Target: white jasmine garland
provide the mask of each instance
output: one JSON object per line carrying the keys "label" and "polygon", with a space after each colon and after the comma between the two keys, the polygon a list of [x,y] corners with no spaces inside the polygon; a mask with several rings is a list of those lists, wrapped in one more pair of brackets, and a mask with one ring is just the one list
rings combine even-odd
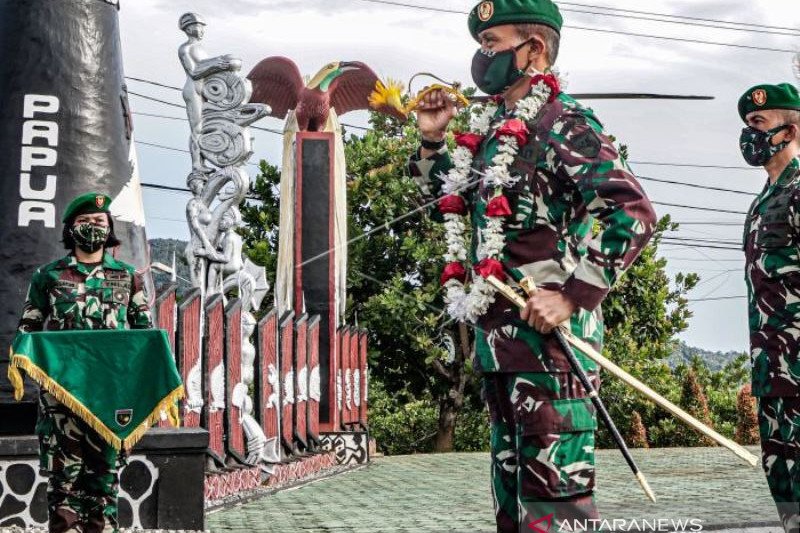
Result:
{"label": "white jasmine garland", "polygon": [[[445,284],[445,297],[448,313],[458,321],[475,323],[488,309],[495,299],[495,290],[482,276],[474,274],[468,288],[457,279],[450,279]],[[509,168],[514,161],[520,148],[517,138],[513,136],[500,136],[498,152],[493,158],[483,177],[486,186],[495,189],[498,194],[515,184],[521,178],[511,175]],[[443,182],[442,191],[447,195],[460,195],[469,185],[472,172],[473,154],[468,148],[459,146],[452,154],[453,167],[448,173],[438,176]],[[457,214],[444,214],[447,250],[444,256],[446,263],[465,262],[468,254],[468,245],[465,236],[468,218]],[[500,260],[506,244],[502,217],[486,217],[486,227],[481,229],[479,242],[476,253],[479,262],[487,259]],[[513,116],[527,122],[532,121],[551,97],[552,89],[541,81],[532,87],[530,94],[517,103]],[[472,111],[470,125],[471,132],[486,137],[491,130],[491,124],[498,107],[492,101]]]}

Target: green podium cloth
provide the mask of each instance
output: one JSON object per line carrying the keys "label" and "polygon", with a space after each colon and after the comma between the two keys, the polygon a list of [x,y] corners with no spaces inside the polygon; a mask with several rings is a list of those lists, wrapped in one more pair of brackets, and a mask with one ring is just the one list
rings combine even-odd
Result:
{"label": "green podium cloth", "polygon": [[140,330],[89,330],[41,332],[18,334],[13,342],[8,373],[18,399],[22,397],[22,371],[89,425],[105,440],[116,449],[130,449],[160,417],[162,411],[166,411],[175,426],[179,423],[177,401],[184,396],[183,385],[175,364],[167,337],[163,330],[144,329]]}

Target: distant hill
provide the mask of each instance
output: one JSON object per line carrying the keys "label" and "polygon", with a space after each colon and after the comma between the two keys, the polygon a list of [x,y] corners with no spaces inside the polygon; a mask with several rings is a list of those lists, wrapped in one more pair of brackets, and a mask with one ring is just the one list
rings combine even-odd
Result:
{"label": "distant hill", "polygon": [[694,347],[688,346],[685,342],[681,341],[677,346],[675,351],[667,360],[668,365],[673,368],[682,363],[689,363],[693,356],[697,355],[704,361],[710,370],[715,371],[719,371],[727,364],[746,352],[738,352],[734,351],[724,352],[719,351],[713,352]]}
{"label": "distant hill", "polygon": [[[148,241],[151,253],[151,261],[163,263],[168,266],[172,266],[173,252],[175,255],[177,268],[179,292],[181,294],[190,288],[190,283],[183,280],[188,280],[190,276],[189,271],[188,264],[185,259],[184,251],[188,242],[176,239],[153,239]],[[157,291],[171,282],[170,275],[153,268],[153,275],[155,284]]]}

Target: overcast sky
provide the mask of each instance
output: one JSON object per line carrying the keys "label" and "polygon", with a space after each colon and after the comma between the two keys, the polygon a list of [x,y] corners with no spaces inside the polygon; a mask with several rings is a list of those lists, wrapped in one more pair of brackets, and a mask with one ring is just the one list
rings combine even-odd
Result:
{"label": "overcast sky", "polygon": [[[757,193],[766,179],[761,169],[746,169],[736,144],[741,126],[735,104],[745,89],[762,82],[794,81],[791,65],[792,53],[707,45],[582,30],[574,26],[798,51],[800,37],[661,23],[563,11],[565,22],[558,65],[569,81],[568,92],[638,91],[715,96],[711,102],[589,101],[608,131],[629,147],[634,171],[640,176],[688,182]],[[180,14],[196,10],[207,18],[206,49],[211,54],[231,53],[243,59],[245,72],[266,56],[283,55],[295,60],[304,74],[311,75],[330,60],[358,60],[366,62],[381,76],[408,80],[414,72],[431,71],[446,79],[470,81],[469,64],[476,47],[466,28],[466,16],[384,5],[357,0],[123,0],[120,18],[126,74],[182,87],[185,77],[175,52],[185,38],[176,25]],[[795,0],[670,0],[594,0],[597,6],[796,28],[800,28],[800,11]],[[191,165],[187,154],[144,145],[150,143],[186,149],[188,131],[186,122],[139,115],[134,119],[142,181],[182,187]],[[697,272],[704,279],[690,297],[698,299],[745,295],[741,251],[663,245],[663,255],[669,259],[669,272]],[[687,332],[680,336],[690,344],[712,350],[747,350],[746,300],[740,299],[692,302],[694,317]],[[677,222],[724,223],[719,225],[684,225],[676,237],[737,242],[741,239],[743,215],[656,206],[660,215],[670,213]],[[188,238],[183,212],[187,194],[145,190],[148,237]],[[745,212],[753,198],[743,195],[641,181],[652,200]],[[280,136],[255,130],[256,156],[280,165]],[[182,110],[131,96],[133,112],[184,117]],[[178,92],[132,81],[128,90],[176,103],[183,103]],[[465,11],[475,4],[467,0],[438,0],[436,7]],[[643,162],[740,167],[724,169],[650,165]],[[365,126],[365,113],[352,113],[343,122]],[[281,121],[268,117],[258,125],[281,129]],[[408,4],[433,5],[426,0],[407,0]],[[602,11],[595,9],[562,4],[562,8]]]}

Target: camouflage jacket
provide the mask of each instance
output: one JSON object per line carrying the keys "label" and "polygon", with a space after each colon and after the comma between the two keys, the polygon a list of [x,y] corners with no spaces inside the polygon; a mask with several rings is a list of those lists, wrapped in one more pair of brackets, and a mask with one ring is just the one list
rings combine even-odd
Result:
{"label": "camouflage jacket", "polygon": [[800,396],[800,160],[794,158],[774,184],[767,184],[750,207],[744,230],[745,274],[747,286],[752,369],[752,390],[755,397]]}
{"label": "camouflage jacket", "polygon": [[[656,218],[651,204],[629,168],[592,112],[563,92],[555,101],[544,106],[538,117],[528,124],[530,135],[509,170],[521,179],[503,193],[508,197],[513,213],[504,224],[506,243],[502,261],[514,283],[531,275],[539,287],[562,291],[578,308],[571,319],[572,333],[601,349],[603,331],[600,304],[621,273],[637,258],[654,231]],[[518,310],[504,298],[498,296],[485,315],[479,319],[476,330],[476,362],[483,371],[522,372],[569,372],[569,365],[552,336],[542,336],[520,319]],[[447,148],[426,159],[414,154],[409,163],[410,173],[428,198],[439,196],[441,180],[436,177],[453,167]],[[501,105],[489,132],[473,162],[473,168],[483,172],[498,150],[494,132],[509,115]],[[486,205],[491,194],[482,184],[462,194],[467,197],[473,229],[486,227]],[[578,354],[587,370],[595,370],[594,363]],[[477,243],[473,237],[471,260],[475,264]]]}
{"label": "camouflage jacket", "polygon": [[38,268],[33,275],[18,330],[24,332],[50,330],[152,328],[153,324],[142,279],[132,266],[116,260],[110,254],[105,254],[101,265],[91,266],[79,263],[73,254]]}

